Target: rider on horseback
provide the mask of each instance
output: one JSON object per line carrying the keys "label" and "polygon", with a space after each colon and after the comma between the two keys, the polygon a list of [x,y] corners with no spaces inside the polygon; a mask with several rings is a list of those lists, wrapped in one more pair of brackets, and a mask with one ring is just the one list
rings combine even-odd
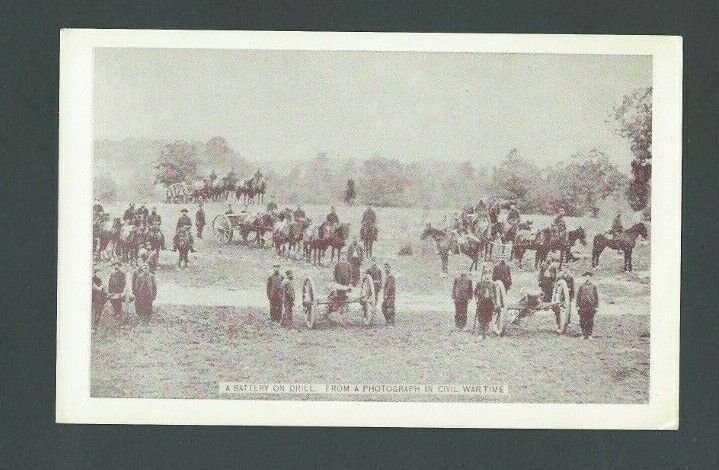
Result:
{"label": "rider on horseback", "polygon": [[363,226],[368,225],[372,225],[376,224],[376,215],[374,211],[371,206],[372,205],[368,205],[362,215],[362,219],[361,221]]}
{"label": "rider on horseback", "polygon": [[191,252],[195,252],[194,247],[194,240],[191,233],[192,222],[189,216],[187,215],[188,211],[185,207],[181,210],[182,214],[178,221],[176,227],[176,233],[173,239],[173,251],[177,251],[180,238],[181,234],[180,231],[186,231],[189,237],[190,249]]}
{"label": "rider on horseback", "polygon": [[564,208],[560,208],[558,214],[553,221],[551,227],[550,227],[557,237],[558,239],[562,239],[566,238],[566,223],[564,219],[565,213]]}
{"label": "rider on horseback", "polygon": [[621,216],[621,211],[617,211],[617,213],[614,219],[610,230],[606,232],[608,237],[608,238],[612,239],[621,234],[624,230],[622,221]]}
{"label": "rider on horseback", "polygon": [[513,202],[510,206],[507,216],[506,220],[508,224],[508,225],[512,226],[513,225],[517,225],[521,222],[521,218],[520,213],[516,208],[516,206]]}

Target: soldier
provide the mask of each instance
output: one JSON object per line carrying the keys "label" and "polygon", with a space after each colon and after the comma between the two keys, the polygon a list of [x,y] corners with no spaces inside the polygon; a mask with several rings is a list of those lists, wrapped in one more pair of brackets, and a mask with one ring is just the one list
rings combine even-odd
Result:
{"label": "soldier", "polygon": [[149,212],[146,206],[147,202],[143,202],[136,212],[136,217],[140,219],[145,224],[148,214],[149,216]]}
{"label": "soldier", "polygon": [[383,295],[382,311],[386,321],[386,324],[391,325],[395,325],[395,316],[396,282],[395,277],[391,272],[391,268],[389,263],[385,263],[384,267],[385,269],[385,281]]}
{"label": "soldier", "polygon": [[270,318],[272,322],[280,322],[282,317],[283,285],[283,277],[280,273],[280,265],[276,263],[273,266],[273,273],[268,277],[267,281],[266,292],[268,300],[270,304]]}
{"label": "soldier", "polygon": [[357,237],[355,236],[352,242],[347,249],[347,256],[349,260],[352,270],[351,281],[353,286],[357,286],[359,282],[361,265],[362,263],[364,254],[363,249],[359,243]]}
{"label": "soldier", "polygon": [[584,339],[589,339],[592,335],[594,323],[594,319],[599,302],[597,287],[592,283],[591,278],[594,274],[590,271],[583,273],[584,283],[578,287],[576,304],[578,309],[580,320],[580,325]]}
{"label": "soldier", "polygon": [[158,228],[161,224],[161,216],[157,213],[157,209],[153,205],[152,210],[148,216],[147,217],[147,224],[152,227],[153,226],[158,226]]}
{"label": "soldier", "polygon": [[188,226],[191,227],[192,225],[192,221],[188,215],[187,216],[188,211],[185,207],[181,211],[181,215],[178,220],[176,227],[176,229],[180,229],[180,228]]}
{"label": "soldier", "polygon": [[492,274],[492,280],[494,281],[501,280],[503,283],[506,291],[509,291],[512,283],[511,272],[509,265],[508,266],[506,262],[505,257],[501,257],[499,262],[494,268]]}
{"label": "soldier", "polygon": [[178,228],[174,237],[173,238],[173,251],[177,251],[179,247],[180,238],[185,232],[189,239],[190,248],[189,251],[195,254],[196,250],[194,248],[194,241],[193,237],[191,233],[191,225],[183,225]]}
{"label": "soldier", "polygon": [[375,293],[375,301],[377,303],[380,292],[382,288],[382,271],[378,266],[374,258],[371,258],[372,263],[371,267],[367,270],[367,274],[369,274],[372,279]]}
{"label": "soldier", "polygon": [[468,303],[472,296],[472,281],[467,277],[467,273],[463,271],[458,278],[455,278],[452,292],[452,296],[455,306],[455,323],[457,328],[461,330],[466,326],[467,316],[467,309]]}
{"label": "soldier", "polygon": [[607,234],[613,238],[620,234],[624,231],[621,216],[621,211],[618,211],[613,221],[611,228]]}
{"label": "soldier", "polygon": [[227,205],[227,210],[226,208],[225,214],[229,215],[234,213],[233,208],[232,210],[232,206],[229,202]]}
{"label": "soldier", "polygon": [[507,217],[507,222],[510,226],[519,224],[521,221],[521,216],[514,203],[512,203],[508,212]]}
{"label": "soldier", "polygon": [[173,239],[173,251],[177,251],[178,245],[178,241],[181,230],[187,230],[190,242],[190,252],[195,252],[194,245],[194,240],[191,234],[192,221],[188,215],[187,216],[188,211],[185,207],[181,211],[182,215],[178,220],[176,227],[176,234]]}
{"label": "soldier", "polygon": [[124,213],[123,216],[123,221],[127,223],[133,223],[135,219],[135,210],[134,203],[131,203]]}
{"label": "soldier", "polygon": [[368,203],[367,207],[363,213],[361,221],[363,226],[366,225],[372,225],[376,224],[376,214],[372,208]]}
{"label": "soldier", "polygon": [[126,278],[125,274],[121,269],[120,263],[116,261],[113,265],[114,270],[111,274],[108,281],[108,291],[110,299],[110,303],[113,309],[113,313],[116,317],[120,317],[122,313],[123,296],[126,284]]}
{"label": "soldier", "polygon": [[95,328],[99,324],[106,300],[107,294],[102,281],[98,274],[99,272],[99,268],[93,268],[93,275],[91,284],[92,286],[92,324]]}
{"label": "soldier", "polygon": [[195,221],[198,239],[202,239],[202,235],[203,229],[206,224],[206,220],[202,202],[198,203],[198,209],[196,213],[196,217]]}
{"label": "soldier", "polygon": [[149,243],[147,247],[148,249],[147,262],[150,273],[155,274],[157,270],[159,263],[159,251],[155,250],[151,250],[149,245]]}
{"label": "soldier", "polygon": [[298,205],[296,210],[294,211],[293,215],[295,220],[305,219],[306,217],[306,213],[302,210],[300,206]]}
{"label": "soldier", "polygon": [[346,286],[351,285],[352,277],[352,268],[351,264],[347,260],[346,253],[341,251],[339,261],[335,265],[333,272],[334,281],[339,284]]}
{"label": "soldier", "polygon": [[282,284],[283,296],[283,309],[282,324],[286,326],[292,326],[293,308],[295,297],[295,291],[293,283],[293,274],[291,270],[286,270],[286,276]]}
{"label": "soldier", "polygon": [[275,200],[275,196],[273,195],[272,195],[266,207],[266,211],[269,213],[273,213],[278,210],[278,206]]}
{"label": "soldier", "polygon": [[99,200],[100,199],[95,198],[94,201],[93,209],[93,213],[94,215],[101,214],[104,212],[103,206],[102,205]]}
{"label": "soldier", "polygon": [[551,302],[553,287],[557,277],[558,265],[551,254],[540,266],[538,278],[538,284],[543,294],[543,298],[545,302]]}
{"label": "soldier", "polygon": [[336,210],[335,206],[331,206],[330,212],[327,215],[325,220],[329,225],[334,226],[338,224],[339,222],[339,218],[337,214],[336,215]]}
{"label": "soldier", "polygon": [[495,305],[491,295],[491,291],[489,289],[485,289],[483,293],[477,299],[476,313],[479,326],[479,333],[485,340],[488,328],[494,314]]}
{"label": "soldier", "polygon": [[490,277],[490,273],[493,274],[493,268],[492,263],[488,262],[483,264],[482,269],[480,276],[480,280],[476,284],[474,291],[474,296],[477,301],[484,296],[485,292],[489,292],[491,297],[494,298],[495,290],[495,285]]}
{"label": "soldier", "polygon": [[557,237],[561,239],[565,237],[566,229],[566,223],[564,219],[565,213],[564,208],[560,208],[558,214],[555,218],[552,223],[552,228],[557,235]]}
{"label": "soldier", "polygon": [[141,262],[139,268],[133,273],[132,286],[133,295],[135,296],[135,306],[138,316],[145,322],[149,322],[151,316],[153,312],[153,302],[156,298],[157,288],[155,277],[149,270],[147,263]]}

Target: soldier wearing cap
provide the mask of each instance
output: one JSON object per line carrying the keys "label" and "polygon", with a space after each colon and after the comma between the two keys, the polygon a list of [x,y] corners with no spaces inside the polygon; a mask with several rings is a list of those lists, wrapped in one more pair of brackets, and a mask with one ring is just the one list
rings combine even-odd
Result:
{"label": "soldier wearing cap", "polygon": [[584,339],[589,339],[592,335],[594,323],[594,319],[599,303],[598,293],[596,285],[591,280],[593,274],[590,270],[583,273],[584,281],[578,288],[576,298],[576,303],[580,319],[580,325]]}
{"label": "soldier wearing cap", "polygon": [[506,291],[509,291],[512,284],[512,280],[510,266],[506,262],[506,256],[502,256],[498,264],[494,268],[492,274],[492,280],[495,281],[499,280],[503,282]]}
{"label": "soldier wearing cap", "polygon": [[282,283],[283,299],[282,298],[283,306],[282,324],[292,326],[293,309],[295,298],[295,291],[293,281],[293,274],[291,270],[287,270],[286,273],[285,278]]}
{"label": "soldier wearing cap", "polygon": [[144,321],[148,322],[153,312],[153,302],[156,298],[157,288],[155,277],[149,270],[147,263],[142,261],[138,268],[133,274],[132,281],[132,291],[135,298],[135,307],[137,315]]}
{"label": "soldier wearing cap", "polygon": [[195,221],[197,232],[197,237],[202,240],[202,235],[203,229],[206,224],[206,219],[204,210],[201,200],[198,204],[198,209],[196,213]]}
{"label": "soldier wearing cap", "polygon": [[268,277],[267,281],[266,292],[268,300],[270,304],[270,319],[274,322],[280,322],[282,317],[283,285],[283,277],[280,273],[280,265],[276,263],[273,267],[273,273]]}
{"label": "soldier wearing cap", "polygon": [[553,221],[551,227],[557,236],[557,237],[561,239],[565,238],[566,234],[566,223],[564,219],[565,213],[564,208],[560,208],[558,214]]}
{"label": "soldier wearing cap", "polygon": [[153,205],[152,210],[148,216],[147,217],[147,223],[150,227],[157,226],[159,227],[161,224],[161,217],[157,212],[157,208]]}
{"label": "soldier wearing cap", "polygon": [[385,271],[385,281],[383,293],[382,312],[388,325],[395,325],[395,316],[396,312],[395,308],[396,292],[396,282],[395,277],[391,272],[391,268],[389,263],[385,263],[384,267]]}
{"label": "soldier wearing cap", "polygon": [[104,307],[106,301],[107,293],[101,279],[98,274],[100,269],[94,267],[91,284],[92,286],[92,323],[93,327],[98,326]]}
{"label": "soldier wearing cap", "polygon": [[191,227],[192,225],[192,221],[188,215],[187,216],[188,211],[185,207],[181,211],[182,215],[179,218],[176,227],[178,230],[182,227],[188,226]]}
{"label": "soldier wearing cap", "polygon": [[126,282],[126,277],[120,266],[120,263],[116,261],[113,264],[114,271],[110,275],[108,282],[108,291],[110,299],[110,303],[112,306],[114,315],[119,317],[122,313],[123,294],[125,290]]}
{"label": "soldier wearing cap", "polygon": [[190,252],[195,252],[194,247],[194,240],[191,233],[192,221],[188,215],[187,216],[188,211],[185,207],[181,211],[182,214],[178,220],[176,227],[176,233],[173,239],[173,251],[177,251],[180,231],[186,230],[189,238],[190,244]]}

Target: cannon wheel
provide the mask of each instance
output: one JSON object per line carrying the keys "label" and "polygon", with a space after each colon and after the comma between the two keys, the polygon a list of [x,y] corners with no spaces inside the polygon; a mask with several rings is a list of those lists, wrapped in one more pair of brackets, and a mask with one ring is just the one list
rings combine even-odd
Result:
{"label": "cannon wheel", "polygon": [[228,218],[223,214],[219,214],[213,219],[212,226],[212,230],[217,240],[222,243],[228,243],[232,240],[233,232],[232,226]]}
{"label": "cannon wheel", "polygon": [[318,305],[316,295],[316,290],[313,281],[309,277],[304,280],[302,287],[302,303],[305,316],[305,322],[308,328],[312,329],[315,323]]}
{"label": "cannon wheel", "polygon": [[371,276],[365,274],[361,283],[361,296],[360,303],[362,307],[363,321],[366,326],[368,326],[372,323],[376,310],[376,304],[374,284]]}
{"label": "cannon wheel", "polygon": [[503,335],[506,327],[507,319],[506,290],[504,284],[501,280],[495,280],[495,296],[494,300],[495,306],[495,314],[492,323],[495,333],[501,336]]}
{"label": "cannon wheel", "polygon": [[554,311],[557,324],[557,331],[560,335],[566,332],[571,310],[571,300],[568,287],[566,281],[563,279],[559,279],[555,284],[552,296],[553,310]]}

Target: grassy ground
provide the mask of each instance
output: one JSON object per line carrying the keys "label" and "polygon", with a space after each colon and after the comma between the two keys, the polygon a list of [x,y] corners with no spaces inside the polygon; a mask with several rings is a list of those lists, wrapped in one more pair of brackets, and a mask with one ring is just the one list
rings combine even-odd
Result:
{"label": "grassy ground", "polygon": [[[439,260],[430,243],[418,241],[425,222],[442,218],[439,211],[379,208],[380,239],[375,250],[379,262],[391,262],[398,281],[398,296],[405,301],[415,295],[436,295],[438,308],[398,311],[398,326],[388,329],[380,318],[369,328],[360,325],[358,312],[351,312],[347,324],[323,323],[316,332],[302,328],[296,311],[296,329],[271,328],[265,308],[209,307],[201,296],[191,305],[159,305],[157,318],[149,325],[119,325],[109,317],[92,336],[92,390],[93,396],[179,398],[217,398],[217,381],[257,382],[374,383],[485,383],[510,385],[509,401],[566,402],[642,402],[648,400],[649,348],[649,245],[638,245],[634,258],[635,273],[622,274],[622,259],[607,250],[596,273],[602,304],[596,321],[595,338],[586,341],[576,337],[557,337],[550,316],[540,313],[509,329],[507,337],[481,340],[453,329],[450,295],[453,273],[467,268],[470,260],[462,255],[450,257],[450,277],[439,277]],[[160,291],[166,286],[262,291],[269,270],[276,259],[272,250],[216,243],[208,226],[187,269],[176,269],[176,253],[163,252],[157,278]],[[303,261],[283,260],[283,269],[292,267],[299,282],[308,275],[321,287],[331,278],[328,267],[312,267]],[[536,288],[536,273],[528,262],[523,270],[513,267],[514,285],[508,295],[510,303],[518,301],[524,290]],[[592,235],[608,228],[608,220],[569,218],[567,228],[586,227],[590,246]],[[170,237],[181,206],[158,204],[166,236]],[[341,220],[350,222],[356,234],[363,207],[337,207]],[[310,206],[304,208],[310,217],[318,219],[326,214],[328,207]],[[587,258],[572,264],[569,270],[577,274],[589,267]],[[206,210],[209,221],[225,207],[211,203]],[[413,248],[413,256],[397,256],[400,247],[409,243]],[[550,223],[547,216],[529,216],[540,228]],[[110,206],[105,209],[119,216],[126,206]],[[104,261],[98,264],[105,280],[110,269]],[[376,397],[372,399],[408,399],[400,396]],[[334,397],[309,395],[307,399],[326,399]],[[289,398],[285,396],[251,396],[255,398]],[[578,332],[574,316],[573,335]]]}

